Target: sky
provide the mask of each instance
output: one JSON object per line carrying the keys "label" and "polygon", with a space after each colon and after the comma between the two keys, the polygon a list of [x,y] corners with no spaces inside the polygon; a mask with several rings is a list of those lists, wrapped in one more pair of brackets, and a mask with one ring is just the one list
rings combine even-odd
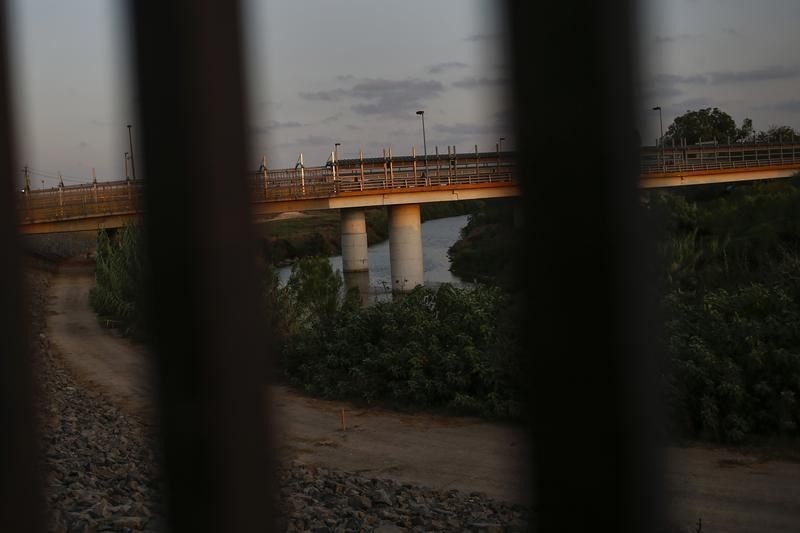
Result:
{"label": "sky", "polygon": [[[416,110],[423,110],[428,153],[455,145],[459,151],[494,150],[499,137],[504,137],[503,148],[515,147],[510,122],[513,112],[507,96],[509,74],[502,44],[503,24],[495,0],[340,0],[243,0],[248,97],[249,149],[254,170],[264,153],[270,168],[293,167],[301,151],[307,166],[324,164],[337,142],[340,157],[377,156],[390,147],[396,155],[423,151],[422,124]],[[99,180],[120,178],[124,173],[123,153],[130,151],[127,124],[132,124],[134,154],[138,140],[124,3],[105,0],[11,0],[10,9],[15,106],[20,164],[33,168],[32,187],[54,185],[60,172],[66,184],[90,181],[94,167]],[[653,144],[660,133],[656,106],[662,106],[664,131],[676,116],[703,107],[718,107],[731,115],[738,124],[748,116],[757,130],[784,124],[800,129],[800,1],[794,0],[640,0],[637,42],[640,64],[638,126],[645,144]],[[137,173],[142,175],[144,164],[137,159]]]}
{"label": "sky", "polygon": [[731,116],[739,127],[744,118],[752,118],[755,130],[766,130],[772,125],[787,125],[800,130],[800,0],[650,0],[641,3],[639,41],[641,107],[639,111],[643,144],[654,144],[660,133],[658,112],[651,107],[662,106],[664,132],[675,118],[689,111],[709,107],[717,107]]}

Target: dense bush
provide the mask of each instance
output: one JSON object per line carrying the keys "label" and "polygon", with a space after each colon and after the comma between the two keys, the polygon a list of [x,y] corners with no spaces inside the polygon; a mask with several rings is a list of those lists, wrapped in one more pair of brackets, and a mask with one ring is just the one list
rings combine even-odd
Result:
{"label": "dense bush", "polygon": [[313,394],[397,407],[446,407],[459,411],[504,418],[521,416],[520,347],[516,334],[514,315],[516,302],[496,288],[485,286],[463,289],[444,284],[436,290],[421,287],[393,301],[362,307],[342,294],[341,278],[332,272],[329,262],[323,258],[307,258],[296,264],[286,288],[269,291],[273,296],[282,293],[291,310],[281,312],[288,318],[281,368],[291,383]]}
{"label": "dense bush", "polygon": [[470,215],[466,226],[462,228],[459,240],[448,249],[448,256],[451,261],[450,270],[461,279],[471,280],[498,285],[508,290],[514,290],[517,285],[518,273],[516,267],[523,259],[517,255],[520,249],[518,245],[518,230],[514,222],[514,200],[495,200],[486,202],[482,209]]}
{"label": "dense bush", "polygon": [[90,305],[99,316],[106,321],[119,326],[125,334],[136,337],[145,336],[143,311],[144,281],[146,262],[143,257],[142,234],[138,226],[126,226],[113,235],[104,230],[98,231],[95,276],[96,282],[89,294]]}
{"label": "dense bush", "polygon": [[739,443],[751,435],[797,435],[800,417],[800,259],[800,190],[791,182],[746,185],[712,200],[693,202],[681,196],[662,192],[648,196],[648,215],[659,231],[656,235],[662,269],[659,282],[662,288],[664,325],[663,342],[667,358],[665,385],[669,402],[673,434]]}

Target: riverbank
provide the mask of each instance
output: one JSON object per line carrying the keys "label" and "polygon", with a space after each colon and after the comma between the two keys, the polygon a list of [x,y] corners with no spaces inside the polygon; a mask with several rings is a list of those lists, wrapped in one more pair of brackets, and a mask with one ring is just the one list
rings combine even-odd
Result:
{"label": "riverbank", "polygon": [[[280,530],[295,531],[315,529],[362,531],[381,527],[423,531],[449,529],[469,531],[527,531],[530,513],[520,502],[527,499],[519,484],[524,478],[515,454],[526,455],[521,439],[510,430],[481,437],[487,426],[473,419],[446,419],[357,409],[347,404],[312,400],[277,386],[265,392],[265,398],[279,419],[281,506],[284,512]],[[92,283],[91,268],[83,265],[46,275],[36,285],[37,338],[44,339],[51,357],[43,362],[62,376],[61,381],[43,383],[43,389],[57,401],[42,408],[70,422],[57,431],[46,425],[45,436],[57,449],[47,467],[53,481],[48,494],[54,531],[122,530],[122,522],[132,530],[154,530],[160,517],[157,470],[152,459],[153,440],[149,435],[149,387],[141,381],[147,376],[145,350],[99,327],[86,301]],[[339,418],[341,409],[347,409],[348,431],[342,432]],[[129,474],[136,469],[135,483],[127,484]],[[99,479],[96,472],[100,467],[108,478]],[[120,512],[134,513],[125,523]],[[95,342],[97,336],[105,337],[103,344]]]}
{"label": "riverbank", "polygon": [[[267,398],[273,408],[284,412],[290,424],[280,426],[282,465],[279,478],[286,521],[280,530],[293,531],[327,527],[331,532],[342,526],[346,532],[398,527],[410,530],[515,531],[529,530],[531,514],[522,507],[497,502],[514,498],[481,496],[457,483],[456,476],[472,486],[490,471],[503,472],[490,462],[505,461],[520,450],[514,439],[475,433],[479,427],[491,427],[471,419],[405,415],[383,410],[354,408],[346,403],[309,399],[283,388]],[[51,278],[37,290],[37,351],[46,345],[52,371],[61,377],[44,385],[48,397],[56,397],[42,412],[69,422],[46,428],[45,440],[55,447],[46,461],[51,478],[48,497],[54,522],[74,531],[124,530],[120,524],[131,524],[131,530],[153,531],[161,514],[154,502],[161,501],[157,474],[149,451],[153,444],[142,414],[135,411],[136,402],[126,401],[122,384],[140,374],[124,371],[130,365],[112,364],[124,379],[106,380],[84,374],[80,380],[62,355],[58,340],[48,333],[42,339],[42,322],[60,301],[52,293],[55,281]],[[655,528],[661,531],[694,530],[699,517],[708,531],[773,532],[792,530],[800,521],[800,464],[771,457],[769,449],[743,451],[697,443],[665,450],[665,487],[671,528]],[[519,486],[500,477],[485,493],[518,493]],[[147,356],[106,347],[106,354],[110,359]],[[522,479],[522,469],[511,460],[504,475]],[[101,466],[119,476],[90,481]],[[440,476],[426,488],[421,487],[420,476]],[[340,409],[346,409],[348,431],[341,431]],[[483,448],[493,442],[506,444],[502,449]],[[113,342],[120,340],[106,330],[99,331]],[[449,444],[439,439],[448,434],[457,439]],[[72,328],[78,342],[83,336],[78,328]],[[128,475],[136,481],[134,490],[129,484]],[[97,328],[95,320],[84,325]],[[52,531],[66,530],[53,525]]]}

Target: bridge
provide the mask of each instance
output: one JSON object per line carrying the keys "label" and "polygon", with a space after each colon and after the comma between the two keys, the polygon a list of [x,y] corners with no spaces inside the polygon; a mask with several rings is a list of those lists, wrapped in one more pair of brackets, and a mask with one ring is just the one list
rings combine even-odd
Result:
{"label": "bridge", "polygon": [[[423,282],[420,218],[420,203],[520,196],[521,192],[515,174],[518,163],[513,152],[478,152],[477,147],[473,153],[436,153],[423,158],[417,155],[394,157],[390,151],[381,157],[338,160],[321,167],[305,167],[301,162],[293,169],[260,170],[248,175],[254,223],[264,221],[272,215],[289,211],[340,209],[344,275],[368,272],[366,227],[364,207],[389,206],[389,234],[393,290],[402,291]],[[643,147],[640,151],[640,188],[654,188],[781,178],[789,177],[800,169],[800,142],[667,147]],[[19,230],[22,234],[53,233],[117,228],[141,219],[145,181],[125,180],[86,184],[20,192],[18,200]]]}

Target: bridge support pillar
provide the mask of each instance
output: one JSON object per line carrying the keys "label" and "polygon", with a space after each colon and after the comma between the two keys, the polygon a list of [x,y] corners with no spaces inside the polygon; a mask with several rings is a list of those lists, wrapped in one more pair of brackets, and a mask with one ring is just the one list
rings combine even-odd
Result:
{"label": "bridge support pillar", "polygon": [[343,274],[347,274],[359,272],[368,272],[369,268],[368,259],[368,247],[365,214],[364,210],[359,208],[348,208],[346,209],[341,209],[340,216],[341,222],[341,242]]}
{"label": "bridge support pillar", "polygon": [[424,284],[423,271],[422,238],[421,228],[420,209],[419,204],[389,206],[389,240],[392,293],[410,292],[415,286]]}

